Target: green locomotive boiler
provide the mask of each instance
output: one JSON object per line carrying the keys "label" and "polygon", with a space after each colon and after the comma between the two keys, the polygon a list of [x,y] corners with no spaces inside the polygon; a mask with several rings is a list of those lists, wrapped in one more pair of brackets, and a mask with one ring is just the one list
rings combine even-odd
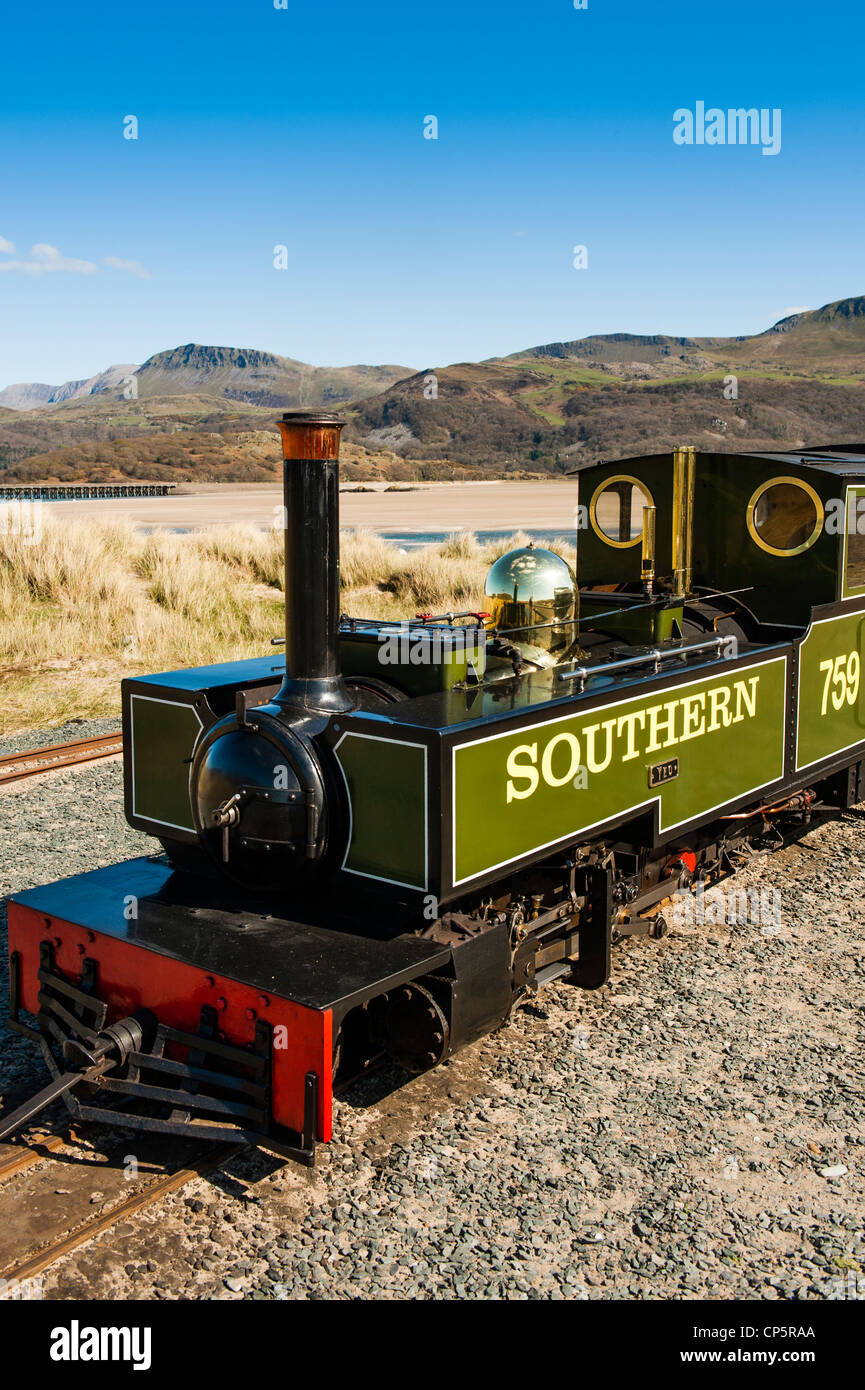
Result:
{"label": "green locomotive boiler", "polygon": [[[752,455],[697,455],[692,448],[579,469],[578,579],[559,555],[531,545],[499,558],[487,577],[487,611],[377,623],[339,615],[337,417],[296,412],[283,417],[286,569],[285,655],[130,679],[123,686],[126,816],[132,825],[159,838],[165,851],[16,895],[9,909],[11,1025],[40,1042],[53,1079],[46,1096],[61,1095],[80,1118],[222,1140],[235,1135],[310,1162],[317,1142],[330,1138],[332,1090],[388,1059],[417,1073],[506,1021],[516,1002],[557,977],[593,989],[608,980],[612,945],[624,936],[665,934],[664,905],[675,893],[725,878],[748,851],[779,845],[818,815],[835,814],[861,800],[865,734],[862,669],[865,622],[865,445]],[[0,1138],[33,1113],[40,1099],[0,1123]]]}

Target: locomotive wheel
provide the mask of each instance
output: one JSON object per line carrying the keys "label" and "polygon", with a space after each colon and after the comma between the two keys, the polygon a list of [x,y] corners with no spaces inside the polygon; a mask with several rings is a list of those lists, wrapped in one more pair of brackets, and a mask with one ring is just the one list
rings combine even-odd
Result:
{"label": "locomotive wheel", "polygon": [[429,991],[419,984],[412,982],[393,991],[386,996],[387,1007],[383,1019],[385,1051],[408,1072],[419,1073],[436,1065],[447,1055],[449,1043],[449,1026],[444,1014]]}

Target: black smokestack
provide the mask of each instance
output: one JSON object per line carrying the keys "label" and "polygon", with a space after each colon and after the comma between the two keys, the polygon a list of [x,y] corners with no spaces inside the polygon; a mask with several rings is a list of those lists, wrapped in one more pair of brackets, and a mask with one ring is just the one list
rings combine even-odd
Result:
{"label": "black smokestack", "polygon": [[344,684],[339,665],[339,515],[338,461],[340,433],[346,421],[330,413],[295,411],[286,413],[279,422],[284,456],[286,675],[275,702],[288,707],[321,712],[351,709],[355,703]]}

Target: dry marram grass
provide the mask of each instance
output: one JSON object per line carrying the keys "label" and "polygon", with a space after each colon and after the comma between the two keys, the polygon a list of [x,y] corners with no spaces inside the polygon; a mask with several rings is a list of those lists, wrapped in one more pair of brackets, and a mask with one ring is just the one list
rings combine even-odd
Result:
{"label": "dry marram grass", "polygon": [[[0,731],[6,733],[119,712],[121,677],[266,654],[283,625],[282,531],[261,532],[250,526],[227,526],[187,535],[158,531],[143,536],[126,523],[61,522],[49,518],[37,541],[0,529]],[[420,611],[483,608],[485,571],[497,556],[528,538],[519,535],[485,546],[469,533],[456,533],[443,543],[405,552],[371,531],[344,532],[341,539],[343,610],[360,617],[406,618]],[[573,551],[562,551],[573,564]]]}

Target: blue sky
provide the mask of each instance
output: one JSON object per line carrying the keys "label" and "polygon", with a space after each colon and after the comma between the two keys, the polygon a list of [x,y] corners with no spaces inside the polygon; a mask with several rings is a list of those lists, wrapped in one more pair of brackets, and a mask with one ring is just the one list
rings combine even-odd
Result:
{"label": "blue sky", "polygon": [[[60,382],[189,341],[259,347],[314,363],[395,362],[419,368],[502,354],[539,343],[614,331],[720,334],[759,332],[792,307],[812,306],[864,290],[865,94],[857,77],[865,20],[854,0],[732,0],[708,7],[689,0],[590,0],[582,11],[569,0],[438,0],[432,4],[275,0],[140,0],[134,3],[8,5],[0,36],[0,380]],[[677,146],[672,139],[674,110],[706,106],[782,109],[782,151],[769,158],[757,146]],[[572,247],[588,246],[588,269],[574,270]],[[439,139],[422,138],[426,115],[438,117]],[[138,117],[139,139],[122,138],[127,115]],[[288,269],[273,268],[276,245],[288,247]]]}

